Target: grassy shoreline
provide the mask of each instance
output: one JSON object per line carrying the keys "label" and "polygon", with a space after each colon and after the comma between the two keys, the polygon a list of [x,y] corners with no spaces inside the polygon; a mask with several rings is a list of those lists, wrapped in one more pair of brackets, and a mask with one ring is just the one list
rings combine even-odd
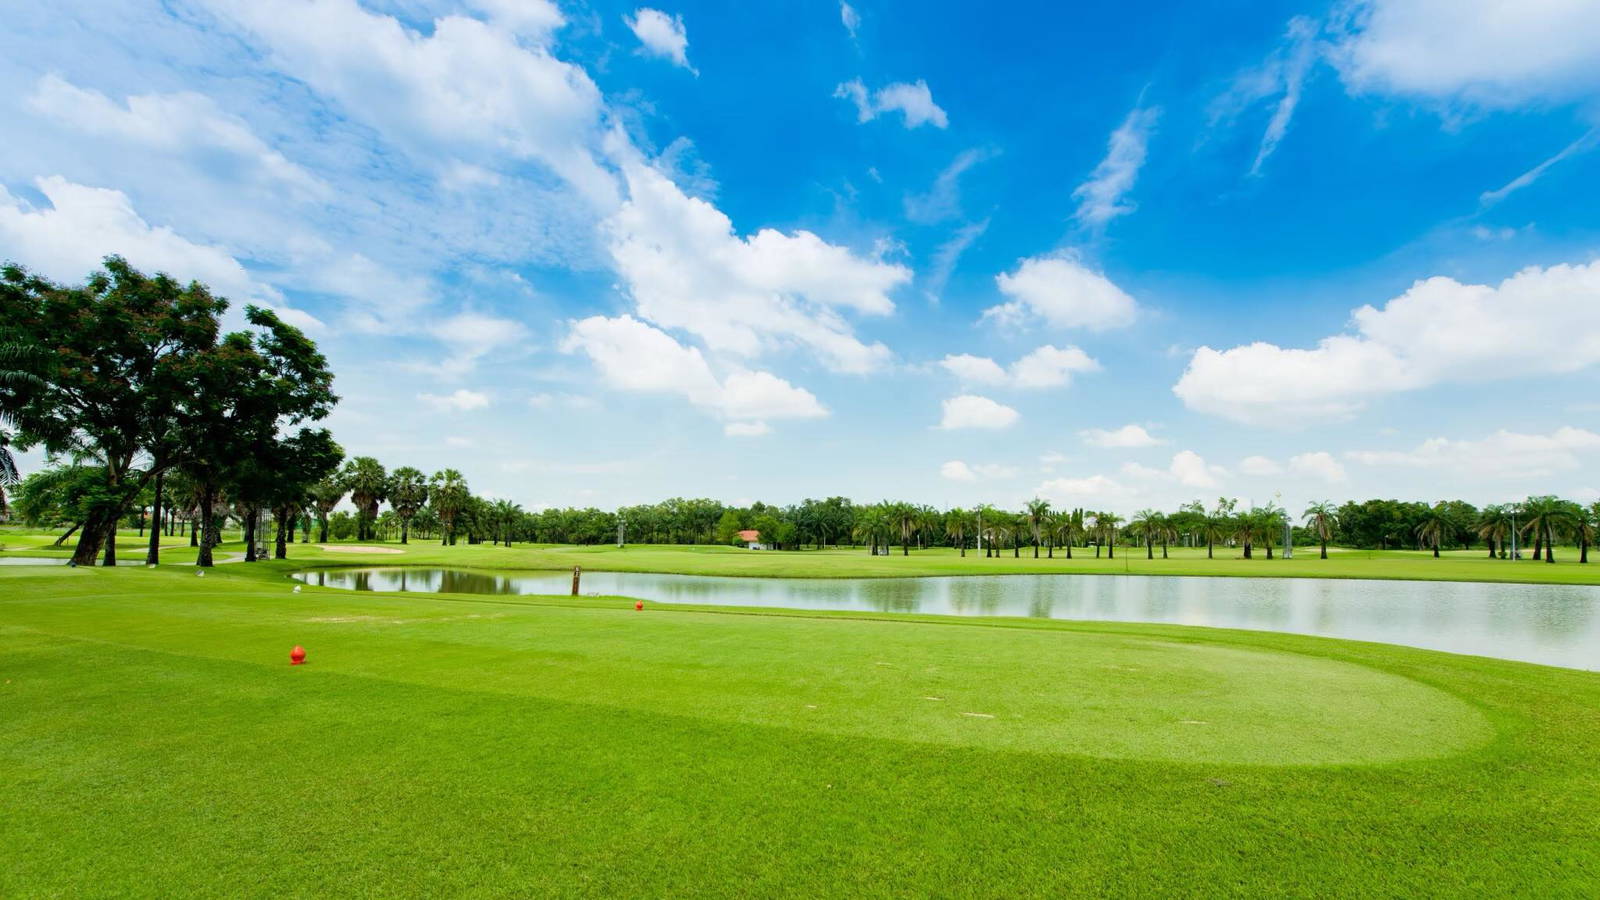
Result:
{"label": "grassy shoreline", "polygon": [[[433,542],[415,541],[407,545],[374,542],[290,545],[289,556],[308,567],[411,565],[446,566],[494,570],[563,570],[576,566],[601,571],[786,578],[881,578],[958,575],[1039,574],[1216,576],[1600,585],[1600,562],[1579,565],[1576,549],[1559,548],[1557,563],[1490,559],[1481,551],[1452,551],[1436,560],[1426,551],[1373,551],[1330,548],[1328,561],[1319,559],[1315,548],[1300,548],[1293,559],[1241,559],[1233,548],[1218,548],[1216,559],[1206,559],[1204,548],[1171,548],[1169,559],[1146,559],[1142,549],[1119,548],[1116,558],[1096,558],[1079,550],[1071,561],[1061,557],[1034,559],[1026,549],[1021,557],[986,558],[970,551],[965,558],[945,547],[874,557],[859,548],[771,552],[716,546],[635,545],[619,550],[610,546],[486,545],[443,547]],[[47,548],[56,535],[0,532],[4,555],[68,556],[70,548]],[[145,545],[130,534],[118,541],[123,564],[142,564]],[[194,551],[179,537],[163,553],[163,563],[193,563]],[[240,543],[219,546],[219,559],[244,550]],[[358,553],[352,547],[377,547],[384,553]]]}

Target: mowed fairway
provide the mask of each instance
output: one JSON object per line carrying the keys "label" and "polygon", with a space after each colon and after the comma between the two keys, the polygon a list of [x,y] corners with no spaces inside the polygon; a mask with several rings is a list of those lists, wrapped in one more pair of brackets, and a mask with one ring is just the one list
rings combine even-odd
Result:
{"label": "mowed fairway", "polygon": [[[619,599],[435,597],[291,589],[289,563],[213,569],[0,570],[0,896],[128,894],[940,894],[944,895],[1520,893],[1539,896],[1590,895],[1600,883],[1600,674],[1286,635],[1148,626],[663,608]],[[307,666],[287,665],[294,643],[309,649]]]}

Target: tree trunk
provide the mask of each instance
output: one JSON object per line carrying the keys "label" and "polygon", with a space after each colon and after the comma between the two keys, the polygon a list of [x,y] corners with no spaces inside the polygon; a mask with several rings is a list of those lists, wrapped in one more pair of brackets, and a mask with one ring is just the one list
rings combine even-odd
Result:
{"label": "tree trunk", "polygon": [[1069,539],[1064,545],[1067,560],[1068,559],[1072,559],[1072,543]]}
{"label": "tree trunk", "polygon": [[277,528],[274,555],[274,559],[287,559],[287,543],[293,529],[290,523],[289,509],[285,507],[279,509],[276,514]]}
{"label": "tree trunk", "polygon": [[1163,559],[1169,559],[1168,548],[1168,542],[1165,538],[1163,541]]}
{"label": "tree trunk", "polygon": [[248,507],[244,515],[243,526],[243,536],[246,547],[245,562],[257,562],[256,546],[257,512],[256,507]]}
{"label": "tree trunk", "polygon": [[1147,550],[1147,559],[1153,560],[1153,542],[1148,536],[1146,540]]}
{"label": "tree trunk", "polygon": [[108,528],[114,530],[116,522],[114,512],[104,505],[98,505],[91,509],[82,523],[78,541],[72,559],[73,564],[79,566],[94,566],[99,558]]}
{"label": "tree trunk", "polygon": [[1208,559],[1214,559],[1214,540],[1208,537],[1207,542]]}
{"label": "tree trunk", "polygon": [[1273,548],[1270,543],[1266,545],[1266,558],[1269,560],[1273,559]]}
{"label": "tree trunk", "polygon": [[1320,543],[1320,559],[1327,560],[1327,542],[1325,538]]}
{"label": "tree trunk", "polygon": [[402,523],[401,544],[405,546],[408,542],[409,526],[409,516],[401,519]]}
{"label": "tree trunk", "polygon": [[201,567],[214,567],[214,556],[213,552],[215,525],[215,514],[214,510],[215,488],[205,483],[200,492],[199,528],[191,529],[192,546],[195,544],[195,532],[203,533],[203,540],[198,541],[199,549],[196,566]]}
{"label": "tree trunk", "polygon": [[1554,546],[1555,540],[1552,527],[1547,526],[1545,537],[1545,562],[1552,564],[1555,562],[1554,555]]}
{"label": "tree trunk", "polygon": [[157,565],[159,561],[162,517],[163,513],[163,487],[164,473],[158,472],[154,478],[153,521],[153,527],[151,528],[146,561],[147,565]]}
{"label": "tree trunk", "polygon": [[1587,534],[1580,536],[1580,558],[1579,562],[1586,565],[1588,561],[1588,554],[1590,543]]}
{"label": "tree trunk", "polygon": [[74,523],[70,528],[56,539],[52,546],[57,547],[61,546],[69,537],[79,529],[81,523]]}
{"label": "tree trunk", "polygon": [[116,542],[118,521],[114,517],[107,532],[103,560],[103,566],[112,567],[117,566]]}
{"label": "tree trunk", "polygon": [[1113,537],[1106,543],[1107,553],[1107,558],[1112,560],[1115,556],[1115,538]]}

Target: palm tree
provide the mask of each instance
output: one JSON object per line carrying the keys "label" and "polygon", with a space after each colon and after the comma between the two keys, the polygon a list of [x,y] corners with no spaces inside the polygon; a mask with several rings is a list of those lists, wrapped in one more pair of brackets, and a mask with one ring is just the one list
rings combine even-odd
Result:
{"label": "palm tree", "polygon": [[1066,553],[1066,559],[1072,559],[1072,548],[1077,541],[1084,539],[1087,533],[1085,528],[1083,515],[1081,510],[1076,510],[1070,513],[1062,513],[1056,517],[1053,533],[1057,536]]}
{"label": "palm tree", "polygon": [[1600,501],[1596,501],[1587,508],[1578,511],[1575,529],[1580,542],[1580,563],[1586,564],[1588,560],[1588,552],[1591,545],[1600,531]]}
{"label": "palm tree", "polygon": [[310,489],[309,495],[319,522],[319,543],[327,543],[329,539],[329,516],[337,505],[341,502],[347,492],[346,487],[338,475],[320,481]]}
{"label": "palm tree", "polygon": [[1418,538],[1426,546],[1431,546],[1433,557],[1437,559],[1440,555],[1440,546],[1442,542],[1452,539],[1456,532],[1455,524],[1448,515],[1448,510],[1445,503],[1439,502],[1425,511],[1419,520],[1415,530]]}
{"label": "palm tree", "polygon": [[1529,498],[1522,508],[1527,519],[1523,531],[1532,531],[1535,537],[1535,559],[1540,558],[1540,549],[1542,545],[1545,562],[1555,563],[1553,552],[1558,534],[1571,530],[1576,523],[1577,518],[1576,505],[1562,501],[1552,496]]}
{"label": "palm tree", "polygon": [[496,543],[503,542],[505,547],[510,547],[512,530],[521,516],[523,511],[519,505],[507,500],[495,500],[490,508],[490,518],[494,527],[494,539]]}
{"label": "palm tree", "polygon": [[944,516],[945,534],[959,547],[959,554],[963,559],[965,555],[967,537],[973,530],[973,514],[958,508],[950,511]]}
{"label": "palm tree", "polygon": [[1251,560],[1254,542],[1258,528],[1255,511],[1249,511],[1230,518],[1231,537],[1240,542],[1243,558]]}
{"label": "palm tree", "polygon": [[1153,545],[1156,534],[1163,527],[1161,523],[1161,513],[1153,509],[1147,508],[1137,512],[1129,522],[1128,530],[1145,544],[1147,551],[1147,559],[1153,559]]}
{"label": "palm tree", "polygon": [[1304,512],[1304,524],[1317,536],[1320,546],[1320,559],[1327,560],[1327,545],[1333,530],[1337,524],[1337,514],[1336,509],[1331,501],[1324,500],[1310,505]]}
{"label": "palm tree", "polygon": [[350,459],[340,473],[339,478],[349,492],[357,513],[357,540],[370,540],[371,522],[376,518],[379,504],[385,499],[389,481],[383,466],[376,458],[363,456]]}
{"label": "palm tree", "polygon": [[387,493],[392,507],[401,523],[401,543],[407,545],[411,521],[428,500],[428,484],[426,475],[418,469],[409,466],[398,468],[391,473]]}
{"label": "palm tree", "polygon": [[893,522],[898,531],[902,544],[903,556],[908,556],[910,540],[918,525],[918,510],[914,505],[902,502],[890,505]]}
{"label": "palm tree", "polygon": [[1251,515],[1255,522],[1257,534],[1266,550],[1266,558],[1270,561],[1273,557],[1273,543],[1276,537],[1281,533],[1284,526],[1285,512],[1274,504],[1269,504],[1257,510],[1252,510]]}
{"label": "palm tree", "polygon": [[1492,559],[1496,557],[1498,547],[1498,555],[1502,560],[1506,557],[1505,542],[1512,529],[1512,516],[1508,505],[1488,505],[1481,511],[1473,529],[1488,545],[1488,556]]}
{"label": "palm tree", "polygon": [[1099,534],[1099,539],[1106,544],[1108,559],[1115,557],[1115,545],[1123,519],[1114,513],[1103,512],[1096,515],[1096,528]]}
{"label": "palm tree", "polygon": [[1051,504],[1047,501],[1039,498],[1035,498],[1027,503],[1024,515],[1029,532],[1032,538],[1033,550],[1033,555],[1035,559],[1039,558],[1039,549],[1041,541],[1041,531],[1051,510]]}
{"label": "palm tree", "polygon": [[472,499],[465,477],[458,470],[446,469],[434,474],[430,480],[429,489],[434,510],[441,522],[441,545],[453,545],[456,537],[455,530],[457,519],[468,507]]}

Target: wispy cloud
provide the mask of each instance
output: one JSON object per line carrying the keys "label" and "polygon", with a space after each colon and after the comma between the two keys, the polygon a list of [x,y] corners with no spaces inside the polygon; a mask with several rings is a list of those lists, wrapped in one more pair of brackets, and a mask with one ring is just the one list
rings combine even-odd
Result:
{"label": "wispy cloud", "polygon": [[1135,206],[1122,200],[1135,184],[1139,171],[1146,160],[1148,141],[1161,111],[1159,107],[1133,109],[1109,138],[1107,154],[1092,172],[1088,180],[1074,189],[1073,196],[1079,203],[1074,217],[1082,224],[1092,228],[1101,228],[1113,218],[1132,212]]}
{"label": "wispy cloud", "polygon": [[1600,126],[1591,129],[1557,153],[1513,179],[1499,189],[1487,191],[1480,195],[1480,205],[1485,208],[1496,204],[1512,193],[1532,184],[1545,174],[1547,170],[1570,157],[1590,150],[1600,143]]}

